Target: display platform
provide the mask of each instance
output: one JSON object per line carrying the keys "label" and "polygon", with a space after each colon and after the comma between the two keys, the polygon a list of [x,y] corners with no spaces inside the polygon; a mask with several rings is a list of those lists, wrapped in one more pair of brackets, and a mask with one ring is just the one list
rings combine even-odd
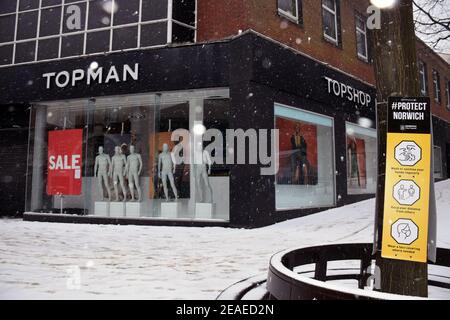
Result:
{"label": "display platform", "polygon": [[95,216],[99,216],[108,217],[109,215],[110,207],[110,203],[105,201],[96,201],[94,205],[94,214]]}
{"label": "display platform", "polygon": [[161,218],[177,218],[178,216],[179,209],[180,205],[178,202],[165,202],[161,203]]}
{"label": "display platform", "polygon": [[196,203],[195,212],[195,218],[198,219],[212,219],[215,212],[215,204],[211,203]]}
{"label": "display platform", "polygon": [[141,216],[142,212],[143,204],[140,202],[127,202],[126,205],[126,217],[133,218],[138,218]]}
{"label": "display platform", "polygon": [[112,217],[125,217],[126,202],[111,202],[110,205],[110,212],[109,216]]}

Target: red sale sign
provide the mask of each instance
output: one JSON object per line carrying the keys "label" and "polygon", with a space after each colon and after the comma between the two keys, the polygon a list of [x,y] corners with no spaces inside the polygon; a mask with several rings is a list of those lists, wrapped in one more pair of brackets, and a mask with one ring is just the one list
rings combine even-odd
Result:
{"label": "red sale sign", "polygon": [[48,170],[47,195],[81,195],[82,189],[82,176],[81,172],[82,168],[83,129],[75,129],[73,130],[50,131],[48,135]]}

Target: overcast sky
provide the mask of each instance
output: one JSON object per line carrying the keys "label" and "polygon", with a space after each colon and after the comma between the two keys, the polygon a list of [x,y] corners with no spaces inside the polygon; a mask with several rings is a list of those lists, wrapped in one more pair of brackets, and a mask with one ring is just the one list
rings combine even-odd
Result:
{"label": "overcast sky", "polygon": [[[435,19],[450,19],[450,0],[415,0],[417,4],[421,6],[428,12],[430,12]],[[433,44],[429,42],[435,42],[439,37],[442,38],[450,35],[450,32],[446,30],[441,26],[435,26],[418,26],[418,30],[417,34],[422,40],[431,45]],[[450,38],[439,42],[439,43],[434,50],[440,52],[450,54]],[[430,19],[423,13],[416,9],[415,12],[415,16],[416,20],[426,23],[430,22]]]}

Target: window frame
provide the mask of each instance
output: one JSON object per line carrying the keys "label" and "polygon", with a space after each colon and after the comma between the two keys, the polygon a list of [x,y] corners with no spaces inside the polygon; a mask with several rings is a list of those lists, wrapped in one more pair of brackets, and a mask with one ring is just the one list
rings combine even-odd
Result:
{"label": "window frame", "polygon": [[[357,57],[363,61],[368,63],[369,61],[369,48],[368,35],[367,22],[367,18],[361,14],[357,12],[356,11],[355,18],[355,32],[356,40],[355,38]],[[364,56],[359,52],[358,43],[358,33],[363,34],[364,36],[365,46],[366,52],[366,56]],[[358,19],[362,21],[364,26],[364,30],[361,30],[358,25],[357,21]]]}
{"label": "window frame", "polygon": [[434,101],[439,104],[441,104],[442,100],[441,93],[440,76],[439,72],[435,69],[433,69],[433,81]]}
{"label": "window frame", "polygon": [[[331,158],[332,171],[336,172],[336,127],[335,118],[303,108],[292,106],[275,100],[273,104],[273,109],[274,113],[273,118],[273,127],[276,128],[276,121],[278,117],[298,121],[302,121],[314,125],[321,125],[321,123],[302,120],[289,116],[282,115],[276,111],[278,108],[305,115],[321,119],[326,122],[329,121],[330,125],[322,125],[330,128],[331,132],[331,143],[332,149],[331,154],[332,160]],[[277,179],[275,174],[275,212],[286,212],[298,210],[306,210],[316,208],[334,208],[338,206],[337,183],[337,178],[334,173],[332,179],[334,192],[333,197],[333,204],[320,205],[300,206],[285,208],[279,207],[276,198]],[[276,166],[279,167],[279,151],[275,157]]]}
{"label": "window frame", "polygon": [[446,79],[446,92],[447,102],[446,106],[450,111],[450,80],[448,79]]}
{"label": "window frame", "polygon": [[277,0],[277,10],[279,15],[297,24],[302,25],[303,25],[302,10],[302,5],[301,0],[295,0],[296,6],[296,16],[293,16],[291,13],[280,8],[279,4],[279,0]]}
{"label": "window frame", "polygon": [[[335,45],[335,46],[339,46],[340,44],[340,39],[339,32],[340,34],[339,28],[340,28],[339,24],[338,15],[338,1],[340,0],[330,0],[333,1],[335,7],[333,12],[329,7],[325,5],[323,0],[321,2],[322,23],[322,33],[325,40]],[[334,15],[334,21],[336,33],[336,39],[335,39],[330,36],[326,34],[325,30],[324,19],[323,10],[325,10]]]}
{"label": "window frame", "polygon": [[[418,63],[419,75],[420,89],[422,96],[426,96],[428,94],[427,71],[427,66],[425,62],[421,60],[419,60]],[[423,87],[421,82],[421,81],[423,81]]]}

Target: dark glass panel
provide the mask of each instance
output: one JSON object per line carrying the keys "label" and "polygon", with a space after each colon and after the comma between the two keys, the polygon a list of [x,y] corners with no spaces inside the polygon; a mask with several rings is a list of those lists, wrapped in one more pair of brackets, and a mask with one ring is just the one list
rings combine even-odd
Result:
{"label": "dark glass panel", "polygon": [[115,50],[120,50],[132,48],[136,48],[137,46],[138,28],[137,26],[133,27],[130,27],[117,29],[113,30],[113,45],[112,49]]}
{"label": "dark glass panel", "polygon": [[87,34],[86,51],[86,53],[96,53],[105,52],[109,51],[110,35],[110,30],[104,30],[106,31],[92,32]]}
{"label": "dark glass panel", "polygon": [[61,7],[52,7],[54,8],[43,9],[41,12],[40,27],[39,36],[41,37],[46,36],[55,35],[60,33],[61,13]]}
{"label": "dark glass panel", "polygon": [[76,34],[78,35],[63,36],[61,40],[62,41],[61,48],[61,56],[64,57],[74,56],[81,55],[83,54],[84,38],[84,34]]}
{"label": "dark glass panel", "polygon": [[28,41],[30,42],[17,43],[16,46],[16,50],[15,63],[30,62],[35,60],[36,41]]}
{"label": "dark glass panel", "polygon": [[14,36],[15,24],[16,16],[14,13],[13,15],[3,16],[0,17],[0,42],[9,42],[14,40]]}
{"label": "dark glass panel", "polygon": [[58,58],[59,46],[60,37],[56,38],[47,39],[39,40],[38,43],[38,60],[41,60]]}
{"label": "dark glass panel", "polygon": [[12,44],[10,45],[6,45],[0,46],[0,65],[4,65],[11,64],[12,62],[13,49],[13,45]]}
{"label": "dark glass panel", "polygon": [[20,13],[19,16],[18,22],[17,39],[20,40],[34,38],[36,37],[37,31],[38,11],[30,11],[32,12],[28,12]]}
{"label": "dark glass panel", "polygon": [[168,10],[167,5],[168,1],[156,0],[142,0],[142,21],[146,21],[163,19],[167,18],[167,12]]}
{"label": "dark glass panel", "polygon": [[167,22],[160,22],[158,23],[153,23],[145,25],[142,25],[141,30],[141,47],[160,45],[167,44]]}

